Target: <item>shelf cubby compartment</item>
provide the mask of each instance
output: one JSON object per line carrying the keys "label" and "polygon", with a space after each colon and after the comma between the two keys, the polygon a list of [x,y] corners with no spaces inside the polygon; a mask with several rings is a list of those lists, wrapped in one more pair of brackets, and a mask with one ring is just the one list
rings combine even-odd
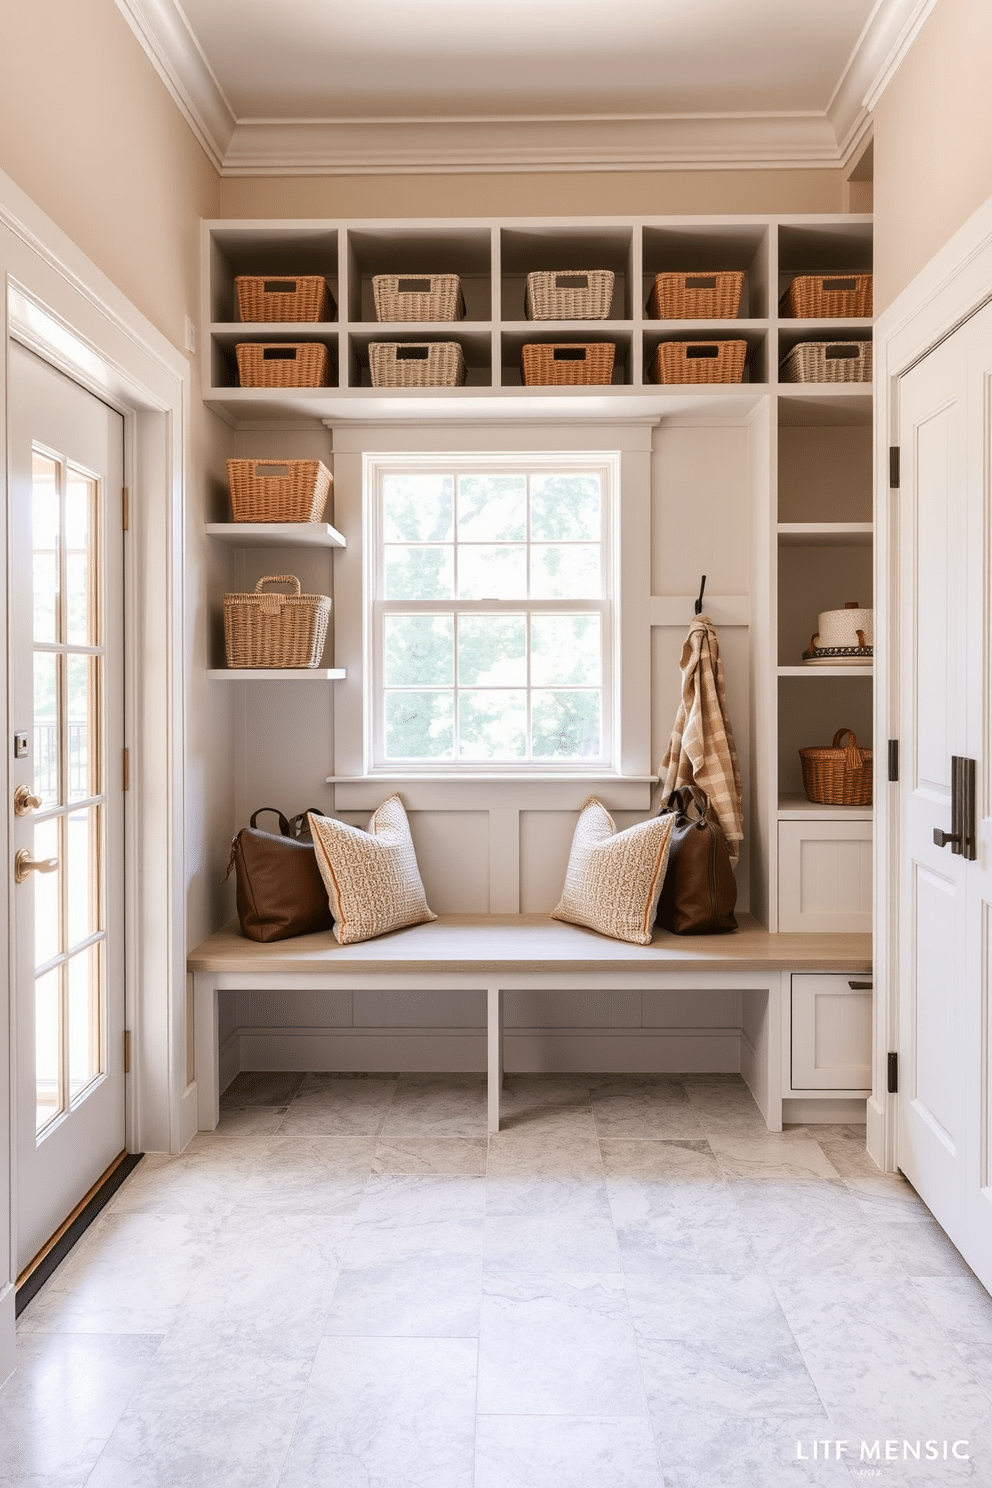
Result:
{"label": "shelf cubby compartment", "polygon": [[[543,226],[536,223],[532,226],[504,227],[499,234],[500,289],[499,317],[506,323],[526,321],[526,277],[531,272],[580,272],[592,270],[611,270],[615,277],[609,321],[630,321],[635,314],[632,290],[634,271],[634,229],[630,226],[605,223],[601,226],[567,224]],[[604,321],[567,322],[536,320],[527,323],[534,326],[604,326]]]}
{"label": "shelf cubby compartment", "polygon": [[[640,311],[646,315],[646,308],[656,275],[660,273],[705,273],[722,270],[743,270],[744,276],[738,319],[766,319],[774,310],[769,294],[769,233],[765,224],[701,224],[645,225],[642,231],[642,280],[640,288]],[[733,324],[721,319],[720,325]],[[681,321],[681,325],[698,323]]]}
{"label": "shelf cubby compartment", "polygon": [[[334,318],[341,314],[338,265],[339,233],[337,228],[318,224],[246,221],[240,224],[217,224],[207,236],[208,317],[211,324],[236,323],[257,332],[258,322],[240,322],[234,280],[240,275],[321,275],[327,280],[337,309]],[[327,322],[309,322],[310,328]]]}
{"label": "shelf cubby compartment", "polygon": [[[778,279],[775,298],[776,306],[794,278],[806,274],[828,274],[841,276],[847,273],[863,273],[872,271],[872,222],[870,217],[852,214],[849,219],[801,223],[780,223],[778,230]],[[848,328],[857,323],[846,317],[838,317],[830,323]],[[816,322],[789,318],[785,323],[798,326],[808,326]]]}
{"label": "shelf cubby compartment", "polygon": [[871,390],[845,397],[830,396],[843,389],[809,389],[808,385],[795,385],[802,397],[778,397],[778,519],[781,543],[783,539],[782,526],[795,529],[808,525],[811,544],[819,542],[827,529],[838,523],[851,527],[853,541],[860,541],[873,516]]}
{"label": "shelf cubby compartment", "polygon": [[[799,749],[829,746],[839,728],[852,728],[861,746],[872,749],[872,713],[873,681],[871,668],[799,668],[779,669],[778,692],[778,779],[777,798],[805,799]],[[807,803],[814,811],[830,809],[813,807],[813,803]],[[876,776],[880,766],[876,756],[875,762]]]}
{"label": "shelf cubby compartment", "polygon": [[[492,281],[492,230],[486,226],[447,226],[442,222],[429,224],[366,226],[349,230],[347,237],[347,320],[353,324],[377,324],[372,280],[376,275],[387,274],[414,277],[431,274],[459,274],[465,305],[465,320],[444,323],[453,328],[476,322],[490,322],[494,316]],[[405,332],[414,340],[414,327],[422,328],[422,322],[404,321]]]}
{"label": "shelf cubby compartment", "polygon": [[[339,384],[340,349],[337,329],[328,330],[327,323],[284,323],[265,325],[253,323],[214,326],[211,330],[211,386],[216,389],[241,388],[238,369],[236,346],[241,343],[260,343],[281,344],[305,342],[319,342],[327,346],[329,354],[329,380],[325,387],[336,388]],[[297,388],[277,388],[265,386],[253,386],[244,390],[261,395],[302,391]]]}
{"label": "shelf cubby compartment", "polygon": [[[349,387],[372,388],[369,360],[369,345],[373,342],[390,342],[405,343],[432,341],[456,342],[461,346],[466,365],[465,387],[492,387],[492,334],[490,325],[470,325],[465,321],[418,323],[410,322],[384,323],[353,329],[350,336],[347,369]],[[458,388],[427,387],[411,389],[376,389],[384,393],[457,394]]]}
{"label": "shelf cubby compartment", "polygon": [[[629,324],[593,321],[552,322],[544,321],[526,321],[501,330],[501,387],[524,389],[521,365],[522,348],[525,344],[614,343],[616,348],[611,385],[615,387],[629,385],[634,381],[633,335]],[[566,385],[549,385],[552,390],[572,395],[590,391],[602,391],[608,384]]]}
{"label": "shelf cubby compartment", "polygon": [[[778,549],[778,665],[784,666],[802,665],[803,654],[817,628],[819,614],[824,611],[842,609],[854,599],[864,608],[872,608],[873,578],[872,549],[863,539],[864,534],[837,531],[825,542],[826,533],[819,532],[815,541],[793,542],[791,532],[784,543],[780,533]],[[824,667],[806,667],[809,672],[822,672]]]}
{"label": "shelf cubby compartment", "polygon": [[[748,344],[743,375],[743,385],[766,384],[769,378],[768,357],[768,322],[755,323],[738,320],[721,319],[713,321],[646,321],[643,331],[643,380],[646,385],[656,386],[651,380],[651,369],[657,347],[661,342],[744,340]],[[691,385],[719,387],[725,390],[742,384],[727,383],[707,384]]]}

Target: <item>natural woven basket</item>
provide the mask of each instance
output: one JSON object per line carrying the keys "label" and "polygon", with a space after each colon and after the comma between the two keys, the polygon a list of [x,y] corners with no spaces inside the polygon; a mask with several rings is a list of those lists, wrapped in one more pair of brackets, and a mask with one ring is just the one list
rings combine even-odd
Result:
{"label": "natural woven basket", "polygon": [[605,270],[533,272],[527,275],[526,288],[526,315],[528,319],[547,320],[608,319],[613,298],[614,272]]}
{"label": "natural woven basket", "polygon": [[873,276],[870,272],[857,274],[805,275],[794,278],[780,300],[780,312],[784,317],[805,318],[868,317],[873,314]]}
{"label": "natural woven basket", "polygon": [[548,344],[526,344],[522,347],[521,360],[523,382],[525,386],[606,385],[611,384],[616,348],[614,343],[552,343]]}
{"label": "natural woven basket", "polygon": [[[302,594],[299,580],[291,575],[272,575],[260,578],[252,594],[225,594],[223,603],[227,665],[232,668],[313,668],[319,665],[323,651],[332,601],[328,596]],[[263,586],[274,583],[291,584],[295,592],[291,595],[263,593]]]}
{"label": "natural woven basket", "polygon": [[466,369],[462,348],[458,342],[373,342],[368,346],[372,387],[453,387],[462,385],[465,381]]}
{"label": "natural woven basket", "polygon": [[818,342],[800,343],[791,350],[783,361],[780,370],[780,380],[785,383],[872,382],[872,343],[868,341],[846,341],[842,342]]}
{"label": "natural woven basket", "polygon": [[320,387],[330,385],[330,356],[327,346],[318,342],[298,343],[239,343],[236,347],[240,384],[246,387]]}
{"label": "natural woven basket", "polygon": [[335,305],[324,276],[244,276],[236,276],[235,284],[240,317],[243,322],[311,322],[333,320]]}
{"label": "natural woven basket", "polygon": [[372,280],[376,317],[379,322],[439,321],[452,321],[464,318],[465,308],[459,276],[455,274],[421,275],[375,275]]}
{"label": "natural woven basket", "polygon": [[[813,747],[800,749],[804,789],[808,800],[820,804],[848,806],[871,806],[873,777],[872,765],[873,751],[859,748],[854,731],[842,728],[835,733],[832,747]],[[849,740],[845,747],[840,746],[845,737]]]}
{"label": "natural woven basket", "polygon": [[230,459],[226,462],[234,521],[260,523],[319,522],[323,514],[332,480],[331,473],[319,460],[291,460],[281,461],[242,459]]}
{"label": "natural woven basket", "polygon": [[738,383],[742,381],[748,343],[743,340],[722,340],[718,341],[665,341],[658,345],[650,369],[652,382],[662,384]]}
{"label": "natural woven basket", "polygon": [[705,319],[734,318],[738,316],[744,279],[744,271],[720,271],[716,272],[676,273],[669,272],[656,274],[647,307],[648,317],[655,319]]}

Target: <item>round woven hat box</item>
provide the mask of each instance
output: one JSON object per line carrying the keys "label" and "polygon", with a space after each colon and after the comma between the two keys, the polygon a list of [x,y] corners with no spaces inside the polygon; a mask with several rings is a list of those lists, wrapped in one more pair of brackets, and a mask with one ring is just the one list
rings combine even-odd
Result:
{"label": "round woven hat box", "polygon": [[873,610],[859,607],[856,602],[850,602],[842,609],[819,613],[816,647],[820,649],[873,647]]}

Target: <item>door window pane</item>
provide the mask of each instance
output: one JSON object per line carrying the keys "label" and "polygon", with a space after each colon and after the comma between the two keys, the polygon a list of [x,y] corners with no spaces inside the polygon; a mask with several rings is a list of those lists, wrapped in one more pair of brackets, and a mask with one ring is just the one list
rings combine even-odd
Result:
{"label": "door window pane", "polygon": [[97,609],[94,588],[94,569],[91,552],[93,536],[97,483],[70,468],[67,476],[65,514],[66,570],[66,628],[65,639],[70,645],[97,645]]}
{"label": "door window pane", "polygon": [[102,945],[98,943],[72,957],[67,966],[68,987],[69,1097],[71,1103],[101,1072],[101,991]]}
{"label": "door window pane", "polygon": [[95,806],[71,812],[66,819],[66,855],[67,949],[71,949],[100,929],[100,891],[101,869],[100,853],[102,818],[102,807]]}
{"label": "door window pane", "polygon": [[58,686],[58,658],[54,652],[35,652],[34,657],[34,737],[33,741],[34,791],[41,799],[43,808],[54,806],[60,801],[60,767],[58,729],[60,706]]}
{"label": "door window pane", "polygon": [[61,1021],[60,968],[56,967],[35,982],[35,1060],[36,1082],[36,1131],[40,1132],[63,1108],[60,1082],[61,1060]]}
{"label": "door window pane", "polygon": [[58,640],[58,608],[60,577],[59,556],[60,517],[56,461],[35,451],[33,456],[32,489],[32,523],[34,616],[33,633],[35,641],[52,642]]}
{"label": "door window pane", "polygon": [[[34,889],[35,917],[35,966],[39,967],[48,963],[64,949],[62,938],[61,892],[62,863],[54,873],[33,873],[27,881]],[[34,830],[33,855],[36,860],[60,858],[60,818],[36,823]]]}
{"label": "door window pane", "polygon": [[99,692],[100,658],[86,655],[68,654],[66,658],[67,692],[67,734],[66,741],[68,776],[67,801],[77,801],[100,793],[99,766],[99,753],[95,745],[97,737],[96,724],[99,714]]}

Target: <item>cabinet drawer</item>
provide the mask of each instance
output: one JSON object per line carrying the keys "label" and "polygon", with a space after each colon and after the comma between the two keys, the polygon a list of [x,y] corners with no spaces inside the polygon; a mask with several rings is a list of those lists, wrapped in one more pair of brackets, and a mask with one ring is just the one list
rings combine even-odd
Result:
{"label": "cabinet drawer", "polygon": [[844,974],[810,973],[792,975],[791,982],[791,1085],[794,1090],[868,1091],[871,1087],[872,1013],[871,974]]}
{"label": "cabinet drawer", "polygon": [[872,822],[818,820],[781,821],[779,825],[779,927],[780,931],[870,932],[872,928]]}

